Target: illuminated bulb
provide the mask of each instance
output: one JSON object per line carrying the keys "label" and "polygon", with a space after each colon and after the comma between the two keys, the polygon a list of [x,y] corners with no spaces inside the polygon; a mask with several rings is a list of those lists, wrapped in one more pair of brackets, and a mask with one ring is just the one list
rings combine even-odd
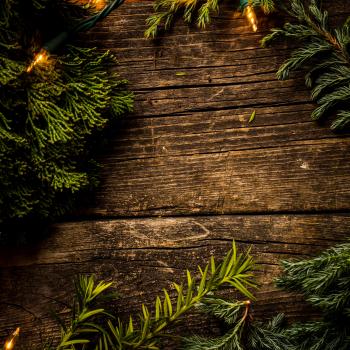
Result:
{"label": "illuminated bulb", "polygon": [[254,32],[256,32],[258,28],[257,27],[257,18],[253,9],[252,6],[248,5],[247,5],[244,11],[247,18]]}
{"label": "illuminated bulb", "polygon": [[106,5],[106,0],[69,0],[69,2],[82,6],[91,7],[98,11],[102,10]]}
{"label": "illuminated bulb", "polygon": [[91,5],[98,11],[102,10],[106,5],[106,1],[104,0],[90,0],[89,3]]}
{"label": "illuminated bulb", "polygon": [[31,64],[28,67],[26,71],[28,72],[28,73],[32,71],[34,67],[38,64],[46,62],[48,58],[48,53],[45,49],[41,49],[39,53],[35,55],[33,60]]}
{"label": "illuminated bulb", "polygon": [[20,328],[18,327],[9,337],[6,341],[4,346],[4,350],[9,350],[13,349],[20,332]]}

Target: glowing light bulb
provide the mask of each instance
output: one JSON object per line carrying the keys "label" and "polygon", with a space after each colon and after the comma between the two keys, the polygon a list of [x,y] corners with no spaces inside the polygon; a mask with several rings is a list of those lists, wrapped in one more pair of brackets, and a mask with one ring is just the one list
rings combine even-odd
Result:
{"label": "glowing light bulb", "polygon": [[257,25],[257,18],[255,13],[251,5],[247,5],[244,10],[244,13],[248,20],[254,32],[256,32],[258,28]]}
{"label": "glowing light bulb", "polygon": [[106,1],[104,0],[90,0],[89,3],[90,4],[98,11],[102,10],[106,5]]}
{"label": "glowing light bulb", "polygon": [[20,328],[18,327],[9,337],[5,342],[4,346],[4,350],[9,350],[13,349],[18,337],[20,332]]}
{"label": "glowing light bulb", "polygon": [[26,71],[28,72],[28,73],[32,71],[35,66],[41,63],[45,63],[47,61],[48,57],[48,53],[45,49],[41,49],[39,53],[35,55],[33,60],[31,64],[28,67]]}
{"label": "glowing light bulb", "polygon": [[86,7],[91,7],[98,11],[102,10],[107,4],[107,0],[67,0],[70,2],[74,4],[75,4]]}

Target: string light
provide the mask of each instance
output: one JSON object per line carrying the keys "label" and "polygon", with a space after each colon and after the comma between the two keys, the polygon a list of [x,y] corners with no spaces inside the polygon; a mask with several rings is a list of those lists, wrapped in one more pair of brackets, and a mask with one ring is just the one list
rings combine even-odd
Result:
{"label": "string light", "polygon": [[20,330],[19,326],[8,338],[5,342],[4,346],[4,350],[9,350],[13,349],[18,337],[19,337]]}
{"label": "string light", "polygon": [[[37,64],[47,62],[50,53],[52,53],[58,49],[62,45],[72,36],[79,32],[88,30],[95,26],[97,22],[101,20],[107,16],[111,11],[121,5],[125,0],[113,0],[107,3],[107,0],[86,0],[85,3],[92,5],[97,9],[95,10],[101,10],[96,14],[79,22],[73,27],[66,31],[61,32],[55,37],[46,43],[43,47],[38,54],[36,54],[33,60],[26,70],[27,73],[30,73]],[[75,3],[83,1],[84,0],[76,0]]]}
{"label": "string light", "polygon": [[240,0],[240,4],[244,14],[245,14],[246,17],[254,32],[256,32],[258,28],[257,25],[258,24],[256,15],[253,8],[248,2],[248,0]]}
{"label": "string light", "polygon": [[39,53],[36,54],[32,62],[27,68],[27,73],[31,72],[33,69],[37,64],[41,64],[47,62],[48,57],[48,53],[45,49],[41,49]]}
{"label": "string light", "polygon": [[106,0],[69,0],[70,3],[76,4],[82,6],[91,7],[98,11],[102,10],[106,5]]}
{"label": "string light", "polygon": [[249,21],[254,32],[256,32],[258,28],[257,27],[257,19],[254,11],[252,7],[253,6],[248,5],[245,9],[245,14],[248,20]]}

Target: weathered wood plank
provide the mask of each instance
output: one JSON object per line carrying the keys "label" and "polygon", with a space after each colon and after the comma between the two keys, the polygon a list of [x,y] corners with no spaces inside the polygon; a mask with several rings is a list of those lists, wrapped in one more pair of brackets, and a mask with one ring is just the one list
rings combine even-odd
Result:
{"label": "weathered wood plank", "polygon": [[[205,32],[190,28],[180,23],[174,31],[156,42],[142,38],[146,18],[152,11],[150,2],[128,3],[124,5],[85,37],[92,44],[112,49],[121,65],[116,69],[130,81],[130,86],[136,93],[135,113],[127,120],[122,121],[111,148],[103,158],[103,180],[94,204],[79,213],[92,216],[86,221],[57,224],[46,241],[19,249],[0,249],[0,338],[20,324],[24,331],[18,349],[32,349],[41,342],[41,335],[58,337],[57,327],[48,315],[48,308],[67,311],[62,303],[69,302],[74,276],[81,273],[96,273],[100,278],[114,279],[124,298],[115,306],[124,316],[139,309],[142,302],[150,303],[163,286],[170,287],[170,281],[183,278],[183,269],[205,262],[211,254],[219,255],[226,251],[234,237],[242,249],[253,243],[253,252],[262,268],[257,274],[262,286],[255,309],[257,317],[270,316],[284,310],[293,319],[301,319],[307,310],[301,299],[279,292],[270,281],[280,272],[278,264],[281,258],[309,256],[347,238],[350,218],[349,165],[348,158],[350,141],[348,137],[337,137],[327,129],[310,122],[309,115],[314,106],[309,101],[309,94],[300,75],[287,82],[276,82],[274,71],[290,51],[284,44],[268,49],[259,48],[258,42],[271,26],[271,20],[262,19],[259,33],[252,33],[243,18],[233,18],[234,5],[228,4]],[[189,318],[187,325],[206,332],[216,324],[196,318]],[[343,17],[350,13],[349,3],[339,1],[332,4],[331,10]],[[159,215],[227,214],[247,212],[255,215],[234,215],[155,218]],[[258,112],[253,124],[246,123],[253,109]],[[153,218],[118,219],[117,216],[153,216]],[[92,220],[97,216],[108,218],[100,221]],[[305,212],[313,215],[295,214]]]}
{"label": "weathered wood plank", "polygon": [[[338,138],[327,128],[310,122],[309,116],[313,107],[301,77],[285,82],[276,81],[274,71],[290,51],[283,45],[267,49],[259,48],[259,41],[272,24],[263,20],[260,33],[252,33],[243,18],[234,18],[232,5],[225,7],[210,29],[203,31],[188,29],[180,23],[172,33],[155,42],[142,38],[146,18],[151,11],[150,4],[140,3],[129,3],[96,29],[89,37],[103,47],[111,47],[121,62],[120,72],[130,80],[131,87],[136,91],[135,114],[122,123],[109,152],[104,159],[103,182],[94,204],[84,214],[136,216],[141,215],[187,215],[191,213],[232,213],[243,212],[349,210],[349,194],[345,186],[349,172],[347,157],[349,137]],[[332,11],[345,15],[350,9],[343,4],[332,6]],[[248,125],[247,119],[254,109],[257,113],[255,122]],[[177,76],[176,72],[185,72],[185,75]]]}
{"label": "weathered wood plank", "polygon": [[[314,106],[310,104],[297,105],[277,106],[255,108],[243,108],[232,111],[223,110],[197,113],[185,113],[173,116],[158,118],[131,118],[121,121],[119,129],[115,135],[106,152],[108,158],[111,154],[114,161],[155,157],[163,157],[223,152],[253,149],[258,149],[289,145],[301,141],[305,141],[340,138],[336,134],[329,131],[326,127],[317,125],[309,119]],[[254,122],[249,123],[249,118],[253,110],[257,111]]]}
{"label": "weathered wood plank", "polygon": [[122,162],[113,159],[113,155],[105,159],[103,182],[96,196],[96,201],[84,214],[103,215],[140,216],[151,215],[185,215],[191,213],[250,213],[349,210],[350,200],[349,183],[350,166],[347,155],[350,149],[350,139],[342,140],[301,141],[294,145],[287,145],[283,147],[182,156],[174,156],[139,159]]}
{"label": "weathered wood plank", "polygon": [[[219,257],[229,248],[231,240],[235,238],[241,250],[253,244],[252,252],[262,269],[257,273],[262,289],[257,293],[258,301],[254,309],[257,317],[268,317],[284,310],[292,319],[297,319],[307,310],[302,302],[276,289],[271,282],[280,270],[278,265],[281,258],[309,256],[346,239],[350,222],[350,215],[346,214],[331,215],[296,215],[195,217],[88,221],[57,224],[53,229],[51,236],[41,243],[22,249],[2,249],[0,253],[0,298],[2,305],[2,311],[0,315],[0,338],[8,331],[18,325],[23,327],[22,349],[31,349],[40,342],[40,334],[50,337],[57,336],[57,327],[48,314],[49,309],[61,310],[64,316],[68,309],[61,303],[70,303],[73,276],[83,273],[96,273],[99,277],[114,280],[123,297],[116,307],[124,315],[139,310],[142,302],[150,303],[163,286],[170,288],[170,281],[182,279],[186,268],[195,269],[197,264],[202,264],[213,254]],[[190,318],[188,323],[196,329],[209,330],[213,323],[204,324],[196,318]]]}

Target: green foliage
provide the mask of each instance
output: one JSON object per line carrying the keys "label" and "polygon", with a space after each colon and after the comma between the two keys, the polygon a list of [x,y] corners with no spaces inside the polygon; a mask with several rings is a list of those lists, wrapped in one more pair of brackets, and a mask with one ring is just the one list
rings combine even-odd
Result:
{"label": "green foliage", "polygon": [[54,316],[61,326],[61,337],[57,345],[53,345],[52,342],[43,346],[45,350],[65,350],[84,349],[92,343],[99,343],[103,341],[103,337],[107,335],[102,326],[100,326],[106,318],[113,318],[113,316],[105,312],[104,308],[100,307],[101,302],[107,302],[116,298],[116,294],[109,292],[112,283],[107,283],[103,281],[96,283],[94,276],[87,277],[83,275],[77,279],[75,286],[75,293],[69,322],[67,323],[56,315]]}
{"label": "green foliage", "polygon": [[278,315],[266,323],[256,322],[251,315],[248,302],[235,301],[231,302],[214,297],[206,298],[202,301],[202,311],[217,317],[223,321],[227,330],[222,336],[214,338],[192,337],[184,339],[184,349],[189,350],[272,350],[345,350],[350,348],[350,242],[328,250],[316,258],[296,262],[288,261],[283,261],[284,273],[276,282],[279,287],[295,292],[303,293],[307,301],[322,311],[322,316],[319,320],[293,324],[288,328],[284,323],[284,315]]}
{"label": "green foliage", "polygon": [[[194,277],[187,269],[186,274],[186,283],[182,284],[172,283],[173,291],[176,295],[175,301],[169,296],[174,294],[164,288],[162,297],[157,296],[154,302],[153,312],[146,306],[142,304],[142,312],[135,317],[130,316],[129,321],[125,323],[107,313],[101,308],[92,305],[111,285],[101,282],[96,286],[93,278],[81,277],[77,286],[74,307],[72,314],[72,319],[69,326],[62,325],[62,337],[56,350],[81,349],[159,349],[160,337],[169,333],[169,327],[180,320],[183,315],[204,302],[210,307],[208,301],[213,299],[206,299],[219,289],[226,287],[232,287],[248,298],[255,299],[248,289],[256,286],[253,279],[252,270],[255,264],[248,252],[244,254],[237,254],[236,247],[233,242],[232,248],[226,255],[221,263],[217,263],[213,256],[204,269],[198,267],[199,278]],[[234,312],[229,312],[225,318],[235,318]],[[237,307],[248,304],[246,302],[236,302]]]}
{"label": "green foliage", "polygon": [[212,315],[223,321],[227,330],[224,335],[214,338],[206,338],[197,336],[184,338],[184,344],[183,348],[186,350],[242,350],[246,349],[253,350],[293,350],[292,345],[288,339],[284,323],[284,316],[280,314],[265,324],[261,322],[254,322],[250,312],[250,300],[244,302],[236,301],[231,302],[214,297],[203,299],[202,311]]}
{"label": "green foliage", "polygon": [[108,52],[100,52],[96,49],[67,46],[56,55],[51,55],[47,62],[36,65],[30,73],[26,71],[35,54],[48,40],[57,35],[69,22],[74,23],[84,14],[84,9],[65,2],[50,0],[21,1],[17,0],[3,0],[0,5],[0,201],[0,223],[6,223],[15,218],[47,218],[62,214],[68,207],[73,193],[96,186],[98,167],[92,156],[92,139],[107,125],[110,120],[120,116],[132,109],[133,97],[125,88],[126,81],[110,73],[110,67],[116,64],[115,58]]}
{"label": "green foliage", "polygon": [[[219,0],[155,0],[154,7],[155,13],[149,17],[146,21],[148,27],[145,33],[145,37],[150,38],[156,38],[160,28],[167,30],[172,26],[176,17],[181,14],[185,23],[190,23],[195,22],[198,27],[205,28],[211,21],[211,17],[219,13]],[[272,12],[276,9],[275,0],[254,0],[249,2],[251,2],[252,6],[259,7],[266,13]],[[236,0],[237,8],[239,7],[240,1]]]}
{"label": "green foliage", "polygon": [[262,40],[263,47],[277,39],[288,39],[294,43],[298,42],[299,46],[278,70],[277,77],[283,80],[288,79],[292,71],[302,69],[306,70],[305,82],[312,90],[311,97],[320,105],[312,112],[312,118],[318,120],[336,112],[336,117],[331,126],[332,129],[342,129],[349,126],[350,120],[350,53],[349,49],[350,37],[350,28],[348,22],[336,29],[330,28],[328,24],[328,13],[320,8],[315,0],[310,1],[309,6],[305,6],[301,0],[290,0],[289,14],[296,19],[296,23],[286,23],[283,28],[275,29]]}
{"label": "green foliage", "polygon": [[307,350],[312,349],[329,350],[333,349],[342,350],[350,349],[350,243],[346,243],[338,246],[327,251],[313,259],[296,262],[283,262],[285,273],[278,279],[277,284],[280,287],[292,291],[297,291],[305,296],[307,301],[322,312],[322,318],[318,321],[295,324],[288,331],[288,336],[296,345],[295,350]]}
{"label": "green foliage", "polygon": [[178,321],[181,316],[197,305],[206,297],[219,289],[220,287],[229,285],[237,290],[247,298],[255,299],[247,287],[255,287],[252,272],[254,265],[252,258],[249,253],[237,255],[235,243],[220,264],[216,263],[213,256],[204,269],[198,267],[201,278],[197,281],[187,269],[187,285],[172,283],[177,295],[176,302],[172,303],[168,291],[164,289],[163,301],[160,297],[156,298],[154,305],[154,313],[151,313],[146,306],[142,305],[142,313],[137,316],[141,323],[135,329],[133,320],[131,317],[129,324],[125,325],[119,321],[117,325],[113,325],[109,321],[109,327],[111,331],[113,342],[119,344],[122,349],[158,349],[158,337],[163,332],[172,324]]}
{"label": "green foliage", "polygon": [[[57,347],[49,346],[47,350],[64,350],[93,349],[97,350],[120,349],[161,349],[161,338],[172,337],[172,326],[181,320],[182,316],[194,308],[217,318],[223,323],[225,331],[222,335],[212,338],[197,336],[183,337],[182,349],[188,350],[345,350],[350,349],[350,242],[328,250],[316,258],[299,261],[283,261],[284,272],[277,282],[278,286],[292,292],[303,293],[307,300],[322,313],[317,321],[308,321],[287,326],[284,315],[280,314],[265,322],[254,320],[251,304],[254,299],[248,288],[255,287],[252,272],[254,264],[249,253],[237,255],[235,243],[219,265],[213,257],[204,269],[198,267],[200,279],[196,279],[188,270],[185,284],[173,284],[173,292],[164,289],[162,297],[156,296],[152,310],[142,304],[142,312],[135,317],[130,316],[129,321],[125,323],[118,318],[106,313],[99,303],[104,297],[112,298],[107,292],[111,284],[102,282],[97,285],[92,277],[80,277],[76,287],[76,294],[71,319],[68,325],[61,321],[62,327],[61,339]],[[233,287],[249,300],[225,300],[217,296],[216,291],[226,286]]]}

